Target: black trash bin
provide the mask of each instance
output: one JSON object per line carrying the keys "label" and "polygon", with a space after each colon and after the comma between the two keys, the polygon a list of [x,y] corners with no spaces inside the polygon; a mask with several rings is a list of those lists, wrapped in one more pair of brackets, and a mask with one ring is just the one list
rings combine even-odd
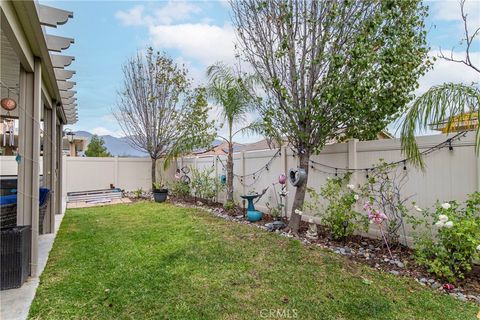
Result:
{"label": "black trash bin", "polygon": [[4,228],[0,230],[1,238],[1,252],[0,269],[1,279],[0,288],[3,290],[21,287],[30,274],[31,250],[31,226],[15,226],[17,227]]}

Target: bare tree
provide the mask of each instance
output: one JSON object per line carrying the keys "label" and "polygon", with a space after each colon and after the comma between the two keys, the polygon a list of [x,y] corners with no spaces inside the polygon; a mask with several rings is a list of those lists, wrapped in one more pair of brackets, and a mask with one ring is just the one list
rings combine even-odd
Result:
{"label": "bare tree", "polygon": [[[352,137],[363,139],[373,138],[401,113],[412,97],[411,93],[417,85],[417,78],[426,71],[427,51],[423,20],[427,10],[416,0],[392,1],[344,1],[272,0],[266,1],[247,0],[231,2],[233,21],[236,28],[240,55],[251,64],[263,86],[267,97],[259,108],[271,136],[285,137],[298,155],[299,165],[308,174],[310,156],[321,151],[328,140]],[[296,189],[289,227],[295,234],[298,230],[300,217],[294,210],[301,208],[304,202],[306,183]]]}
{"label": "bare tree", "polygon": [[205,143],[213,137],[209,133],[211,123],[207,122],[208,108],[204,89],[198,89],[192,92],[186,69],[175,64],[171,58],[158,52],[154,53],[153,49],[149,48],[144,55],[139,54],[128,60],[122,69],[124,77],[122,90],[118,94],[119,100],[117,108],[113,113],[132,148],[148,153],[151,159],[151,171],[152,183],[156,183],[156,164],[157,160],[164,157],[168,158],[182,152]]}
{"label": "bare tree", "polygon": [[467,66],[480,73],[480,68],[473,63],[470,56],[470,50],[475,38],[479,35],[480,31],[480,25],[472,32],[468,29],[467,19],[468,15],[465,11],[465,4],[466,0],[459,0],[461,15],[463,23],[464,31],[464,38],[462,38],[462,42],[465,42],[466,47],[465,50],[465,59],[458,59],[454,58],[453,54],[453,50],[451,51],[450,56],[446,56],[440,48],[440,57],[448,61],[454,62],[461,63]]}

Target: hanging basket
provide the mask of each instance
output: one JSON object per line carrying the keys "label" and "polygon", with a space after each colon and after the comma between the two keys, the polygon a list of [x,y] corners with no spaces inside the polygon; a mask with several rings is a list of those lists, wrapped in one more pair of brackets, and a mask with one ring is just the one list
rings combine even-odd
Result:
{"label": "hanging basket", "polygon": [[14,99],[10,98],[3,98],[2,100],[1,98],[0,104],[3,109],[7,111],[11,111],[15,109],[16,109],[17,105],[16,101]]}

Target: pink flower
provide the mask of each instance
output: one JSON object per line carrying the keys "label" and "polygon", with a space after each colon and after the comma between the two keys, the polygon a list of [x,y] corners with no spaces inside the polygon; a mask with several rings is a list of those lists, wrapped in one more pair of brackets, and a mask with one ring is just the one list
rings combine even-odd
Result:
{"label": "pink flower", "polygon": [[368,215],[368,219],[372,222],[377,224],[381,224],[383,221],[388,219],[388,217],[382,212],[375,210],[371,210]]}

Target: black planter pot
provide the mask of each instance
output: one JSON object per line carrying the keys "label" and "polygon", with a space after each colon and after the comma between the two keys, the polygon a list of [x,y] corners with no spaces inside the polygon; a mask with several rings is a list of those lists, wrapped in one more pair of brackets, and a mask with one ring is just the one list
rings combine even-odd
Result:
{"label": "black planter pot", "polygon": [[168,193],[168,189],[154,189],[152,190],[155,202],[160,202],[158,203],[164,202],[166,201]]}

